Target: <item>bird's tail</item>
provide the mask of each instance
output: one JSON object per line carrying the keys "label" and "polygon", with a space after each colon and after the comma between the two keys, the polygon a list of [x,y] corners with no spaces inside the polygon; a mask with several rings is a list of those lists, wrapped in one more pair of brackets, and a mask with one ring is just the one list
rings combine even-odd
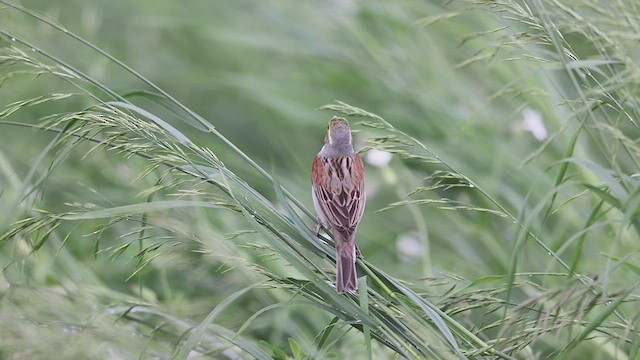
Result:
{"label": "bird's tail", "polygon": [[357,284],[357,275],[355,261],[356,263],[356,248],[354,236],[347,237],[346,239],[339,236],[335,237],[336,243],[336,252],[337,274],[336,285],[338,294],[347,292],[351,293],[355,293],[358,287]]}

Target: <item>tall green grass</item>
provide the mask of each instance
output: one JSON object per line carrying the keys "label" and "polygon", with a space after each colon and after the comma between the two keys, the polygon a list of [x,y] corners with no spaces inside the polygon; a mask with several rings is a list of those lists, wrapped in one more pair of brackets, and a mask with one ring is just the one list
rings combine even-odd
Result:
{"label": "tall green grass", "polygon": [[[133,4],[27,2],[24,6],[0,0],[0,257],[1,261],[0,354],[8,358],[358,358],[501,358],[632,359],[638,356],[639,337],[638,182],[638,7],[633,2],[485,1],[440,4],[414,1],[335,2],[323,4],[264,2],[180,4],[141,1]],[[326,119],[339,114],[349,117],[364,158],[370,148],[392,153],[390,164],[367,165],[368,207],[358,235],[361,291],[356,295],[338,295],[334,288],[334,253],[329,234],[314,234],[315,218],[310,199],[310,162],[321,146]],[[549,135],[535,138],[524,119],[540,118]]]}

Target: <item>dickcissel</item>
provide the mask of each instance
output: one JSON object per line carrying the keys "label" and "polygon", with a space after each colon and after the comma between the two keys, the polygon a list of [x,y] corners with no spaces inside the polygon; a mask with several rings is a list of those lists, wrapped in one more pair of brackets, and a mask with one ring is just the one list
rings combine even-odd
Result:
{"label": "dickcissel", "polygon": [[312,174],[312,194],[314,206],[318,216],[319,225],[331,231],[335,242],[337,273],[336,286],[338,293],[348,292],[353,293],[357,290],[356,267],[356,248],[355,237],[357,229],[363,215],[366,199],[364,186],[365,174],[362,160],[354,150],[349,124],[345,118],[333,117],[328,124],[324,145],[313,161]]}

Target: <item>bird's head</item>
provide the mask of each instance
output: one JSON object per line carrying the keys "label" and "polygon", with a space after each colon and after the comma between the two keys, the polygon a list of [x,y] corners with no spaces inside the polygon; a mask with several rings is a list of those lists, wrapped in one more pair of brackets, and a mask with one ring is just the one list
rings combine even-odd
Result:
{"label": "bird's head", "polygon": [[343,118],[334,116],[329,122],[327,129],[327,134],[325,139],[325,143],[333,146],[340,147],[351,144],[352,140],[349,124],[347,120]]}

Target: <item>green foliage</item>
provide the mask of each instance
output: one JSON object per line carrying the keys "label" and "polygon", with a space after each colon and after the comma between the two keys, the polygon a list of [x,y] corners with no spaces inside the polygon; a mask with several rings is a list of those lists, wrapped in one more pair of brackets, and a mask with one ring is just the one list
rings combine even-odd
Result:
{"label": "green foliage", "polygon": [[[245,2],[188,3],[139,1],[134,3],[26,1],[23,6],[0,0],[0,265],[0,358],[247,358],[270,359],[379,358],[632,359],[638,357],[640,196],[638,131],[640,74],[639,9],[633,1],[602,2],[541,0],[428,3],[423,1]],[[332,240],[328,234],[315,235],[309,176],[311,160],[321,146],[326,119],[341,114],[349,118],[367,166],[367,209],[357,237],[364,258],[358,260],[360,290],[357,295],[338,295],[334,289],[335,267]],[[374,150],[390,153],[392,162],[376,162]]]}

